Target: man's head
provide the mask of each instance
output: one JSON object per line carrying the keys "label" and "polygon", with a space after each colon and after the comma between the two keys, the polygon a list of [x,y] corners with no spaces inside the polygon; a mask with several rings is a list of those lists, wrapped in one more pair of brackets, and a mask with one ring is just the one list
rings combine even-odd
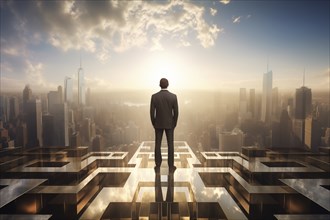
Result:
{"label": "man's head", "polygon": [[160,84],[159,84],[162,89],[166,89],[168,87],[169,83],[167,79],[166,78],[162,78],[160,81]]}

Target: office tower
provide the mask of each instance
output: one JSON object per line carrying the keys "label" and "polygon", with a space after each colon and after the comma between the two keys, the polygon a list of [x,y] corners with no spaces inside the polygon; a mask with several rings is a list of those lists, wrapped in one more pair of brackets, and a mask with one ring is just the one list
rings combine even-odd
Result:
{"label": "office tower", "polygon": [[41,101],[38,99],[34,99],[36,100],[31,100],[26,103],[26,119],[27,129],[28,139],[27,146],[30,147],[43,146],[42,133],[42,116]]}
{"label": "office tower", "polygon": [[15,143],[15,147],[26,147],[27,143],[28,136],[27,131],[27,125],[25,123],[21,123],[16,129],[16,136]]}
{"label": "office tower", "polygon": [[272,110],[272,71],[268,71],[267,73],[264,73],[263,78],[263,84],[261,110],[261,121],[266,122],[264,123],[270,124],[272,120],[271,116]]}
{"label": "office tower", "polygon": [[311,151],[316,152],[321,144],[321,127],[319,121],[312,117],[313,116],[308,116],[305,120],[305,141],[305,146],[307,146]]}
{"label": "office tower", "polygon": [[87,106],[91,106],[91,99],[92,101],[91,96],[91,92],[90,88],[87,88],[86,97],[86,104]]}
{"label": "office tower", "polygon": [[81,137],[83,144],[86,144],[90,142],[91,140],[91,120],[89,118],[85,118],[83,121],[83,125],[81,127]]}
{"label": "office tower", "polygon": [[312,96],[311,89],[308,88],[304,86],[300,88],[296,89],[295,100],[295,113],[294,128],[294,132],[297,138],[297,142],[296,145],[304,147],[305,145],[305,120],[307,116],[311,115],[311,111],[312,107],[311,102],[312,104]]}
{"label": "office tower", "polygon": [[57,92],[58,92],[59,99],[60,103],[63,103],[63,91],[62,86],[59,85],[58,88]]}
{"label": "office tower", "polygon": [[32,96],[32,91],[29,85],[26,85],[23,91],[23,112],[27,111],[26,110],[26,106],[28,101],[31,100]]}
{"label": "office tower", "polygon": [[15,120],[18,116],[19,112],[19,107],[18,98],[16,97],[11,97],[9,100],[9,120],[11,121]]}
{"label": "office tower", "polygon": [[60,104],[61,103],[60,96],[59,92],[57,91],[50,91],[48,94],[48,111],[51,112],[54,105]]}
{"label": "office tower", "polygon": [[53,144],[59,146],[69,146],[69,133],[68,112],[67,103],[64,103],[60,104],[54,104],[50,112],[53,117],[54,117],[54,121]]}
{"label": "office tower", "polygon": [[95,151],[103,151],[105,146],[105,142],[104,138],[100,135],[96,135],[93,139],[92,144],[92,150]]}
{"label": "office tower", "polygon": [[304,86],[303,86],[300,88],[296,89],[295,100],[295,118],[298,119],[304,119],[311,114],[312,108],[312,94],[311,89]]}
{"label": "office tower", "polygon": [[249,104],[249,110],[251,113],[252,118],[255,118],[256,111],[255,107],[256,109],[255,89],[250,89]]}
{"label": "office tower", "polygon": [[240,88],[239,101],[239,116],[240,122],[244,121],[246,119],[247,115],[247,98],[246,89],[244,88]]}
{"label": "office tower", "polygon": [[280,115],[279,102],[279,95],[278,88],[276,87],[272,89],[272,117],[275,119],[279,119]]}
{"label": "office tower", "polygon": [[73,88],[72,79],[69,77],[65,77],[64,86],[64,101],[67,102],[72,102],[73,100]]}
{"label": "office tower", "polygon": [[78,105],[84,105],[85,103],[85,95],[84,74],[83,67],[82,69],[81,64],[80,62],[80,66],[78,70]]}
{"label": "office tower", "polygon": [[279,133],[279,146],[284,148],[291,147],[292,143],[292,121],[290,118],[287,110],[282,110],[281,117],[280,115]]}
{"label": "office tower", "polygon": [[43,128],[43,144],[45,147],[52,146],[54,145],[53,141],[54,127],[54,116],[49,114],[46,114],[42,116]]}
{"label": "office tower", "polygon": [[42,108],[42,112],[46,114],[47,113],[49,112],[48,105],[48,94],[46,95],[42,95],[41,98]]}
{"label": "office tower", "polygon": [[236,128],[229,132],[221,132],[219,135],[219,150],[222,151],[236,151],[241,152],[241,149],[243,145],[244,135],[244,134],[240,129]]}

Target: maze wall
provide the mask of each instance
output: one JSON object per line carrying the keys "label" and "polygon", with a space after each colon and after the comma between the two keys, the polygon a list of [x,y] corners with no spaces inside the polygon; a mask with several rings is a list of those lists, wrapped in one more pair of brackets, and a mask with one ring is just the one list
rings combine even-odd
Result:
{"label": "maze wall", "polygon": [[2,150],[0,158],[0,219],[316,219],[330,219],[330,159],[327,153],[316,154],[299,152],[291,153],[283,153],[252,148],[243,148],[243,154],[236,152],[194,152],[185,141],[175,141],[175,164],[177,168],[174,174],[168,173],[167,160],[167,148],[165,142],[162,146],[163,163],[159,174],[154,173],[154,142],[146,141],[126,152],[89,152],[85,146],[75,149],[60,147],[42,148],[26,150],[20,149]]}

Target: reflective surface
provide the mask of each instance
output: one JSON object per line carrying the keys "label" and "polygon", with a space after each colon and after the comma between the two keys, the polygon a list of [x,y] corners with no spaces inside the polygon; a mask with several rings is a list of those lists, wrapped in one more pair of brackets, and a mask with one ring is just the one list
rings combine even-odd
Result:
{"label": "reflective surface", "polygon": [[329,154],[304,155],[273,152],[257,149],[245,149],[250,151],[244,155],[237,152],[194,152],[185,141],[175,141],[175,163],[177,170],[173,173],[169,173],[166,161],[166,144],[162,145],[163,163],[159,173],[154,172],[154,142],[146,141],[126,152],[88,152],[86,148],[69,149],[58,147],[24,150],[17,149],[1,154],[0,203],[0,219],[142,219],[269,219],[309,219],[308,216],[314,219],[328,219],[330,208]]}

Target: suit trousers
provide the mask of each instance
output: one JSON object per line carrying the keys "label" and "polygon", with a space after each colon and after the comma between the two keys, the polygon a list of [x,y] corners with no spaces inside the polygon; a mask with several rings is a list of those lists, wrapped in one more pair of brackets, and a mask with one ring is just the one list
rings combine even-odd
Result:
{"label": "suit trousers", "polygon": [[156,138],[155,145],[155,160],[156,166],[160,166],[162,162],[161,149],[162,138],[164,130],[165,130],[167,140],[168,148],[168,166],[170,167],[174,166],[174,129],[161,129],[155,128],[155,134]]}

